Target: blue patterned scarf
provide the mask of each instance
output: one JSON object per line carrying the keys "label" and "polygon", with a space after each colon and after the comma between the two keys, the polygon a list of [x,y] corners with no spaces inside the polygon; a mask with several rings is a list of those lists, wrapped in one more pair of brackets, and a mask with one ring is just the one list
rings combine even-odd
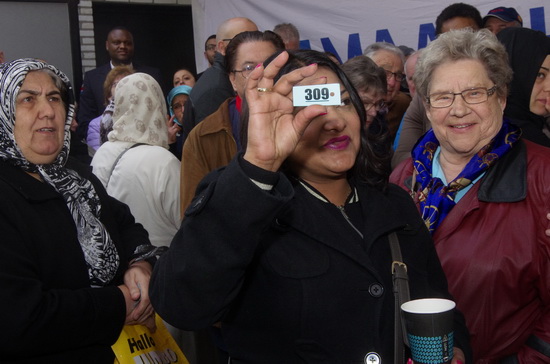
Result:
{"label": "blue patterned scarf", "polygon": [[[70,136],[69,130],[74,114],[74,103],[70,81],[65,75],[54,67],[38,60],[32,59],[21,59],[0,65],[0,159],[4,160],[26,172],[37,173],[41,176],[44,182],[51,186],[62,195],[76,225],[79,241],[87,263],[91,286],[105,286],[114,278],[119,265],[119,257],[115,246],[103,224],[99,220],[101,206],[99,198],[91,182],[83,178],[73,171],[65,167],[69,152]],[[20,88],[27,74],[32,71],[48,69],[61,79],[66,86],[69,94],[69,102],[65,125],[65,135],[64,144],[61,151],[53,163],[41,165],[30,163],[23,155],[15,140],[14,134],[15,118],[15,101]]]}
{"label": "blue patterned scarf", "polygon": [[498,161],[501,156],[511,149],[521,136],[521,130],[505,119],[501,129],[496,136],[473,157],[455,179],[445,186],[441,179],[432,177],[432,166],[435,153],[439,145],[433,130],[429,130],[413,149],[412,154],[415,177],[413,183],[420,186],[413,196],[419,201],[422,218],[432,235],[451,210],[456,204],[454,200],[457,192],[469,185],[492,165]]}

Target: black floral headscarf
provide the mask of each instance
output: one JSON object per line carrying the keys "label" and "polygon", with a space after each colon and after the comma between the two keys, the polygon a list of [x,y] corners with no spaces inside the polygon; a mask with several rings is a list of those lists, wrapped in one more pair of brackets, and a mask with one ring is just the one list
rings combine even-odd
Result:
{"label": "black floral headscarf", "polygon": [[[42,178],[44,182],[50,185],[62,195],[70,211],[76,225],[79,241],[87,263],[91,286],[103,286],[109,283],[115,275],[119,265],[119,258],[117,250],[106,229],[99,219],[101,208],[100,200],[91,182],[83,178],[74,171],[65,167],[69,153],[70,137],[70,126],[75,113],[74,98],[70,82],[66,75],[51,65],[37,59],[18,59],[0,66],[0,159],[5,161],[27,172],[38,173]],[[68,98],[63,148],[52,164],[33,164],[26,159],[17,144],[14,136],[15,114],[15,102],[20,88],[28,72],[49,69],[65,84],[68,92]]]}

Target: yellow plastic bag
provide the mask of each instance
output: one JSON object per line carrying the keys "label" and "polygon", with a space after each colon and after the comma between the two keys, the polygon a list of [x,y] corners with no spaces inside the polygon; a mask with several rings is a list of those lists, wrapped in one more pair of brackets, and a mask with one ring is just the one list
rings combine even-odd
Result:
{"label": "yellow plastic bag", "polygon": [[125,325],[117,341],[112,347],[116,357],[114,363],[121,364],[190,364],[185,356],[165,326],[161,318],[156,313],[155,318],[156,326],[156,330],[153,334],[145,325]]}

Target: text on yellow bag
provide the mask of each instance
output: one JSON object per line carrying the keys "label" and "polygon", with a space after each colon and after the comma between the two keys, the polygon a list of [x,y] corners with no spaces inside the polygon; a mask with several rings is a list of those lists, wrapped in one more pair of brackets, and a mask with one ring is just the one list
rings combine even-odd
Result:
{"label": "text on yellow bag", "polygon": [[112,347],[116,357],[113,364],[190,364],[185,356],[171,335],[166,328],[161,318],[157,315],[155,315],[156,330],[153,334],[145,325],[125,325],[116,343]]}

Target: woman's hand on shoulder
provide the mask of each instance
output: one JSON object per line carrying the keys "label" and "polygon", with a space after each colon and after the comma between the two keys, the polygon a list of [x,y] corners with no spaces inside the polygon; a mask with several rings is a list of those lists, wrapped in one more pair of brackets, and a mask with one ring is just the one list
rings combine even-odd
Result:
{"label": "woman's hand on shoulder", "polygon": [[245,88],[247,104],[249,109],[247,149],[244,158],[251,163],[261,168],[272,171],[277,171],[286,158],[291,154],[302,135],[312,119],[321,114],[326,113],[326,106],[314,105],[303,108],[295,113],[292,97],[292,88],[307,77],[312,76],[317,70],[317,64],[311,65],[297,69],[284,75],[274,84],[274,78],[288,60],[288,52],[283,52],[266,67],[260,65],[250,74]]}
{"label": "woman's hand on shoulder", "polygon": [[132,264],[125,273],[124,278],[124,285],[119,286],[124,295],[126,303],[126,319],[125,324],[142,324],[151,325],[151,317],[153,318],[152,323],[154,327],[154,311],[148,295],[149,284],[152,271],[152,266],[147,261],[141,261]]}

